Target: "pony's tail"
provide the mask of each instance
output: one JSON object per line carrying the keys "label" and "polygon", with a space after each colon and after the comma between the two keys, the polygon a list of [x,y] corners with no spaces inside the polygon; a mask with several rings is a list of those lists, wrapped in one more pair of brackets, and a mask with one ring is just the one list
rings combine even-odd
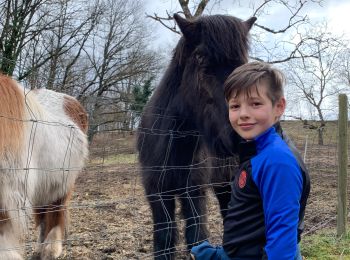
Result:
{"label": "pony's tail", "polygon": [[12,79],[6,75],[0,74],[0,158],[2,158],[6,155],[17,155],[20,151],[22,147],[24,135],[24,123],[23,121],[25,113],[24,91],[20,89],[17,83]]}

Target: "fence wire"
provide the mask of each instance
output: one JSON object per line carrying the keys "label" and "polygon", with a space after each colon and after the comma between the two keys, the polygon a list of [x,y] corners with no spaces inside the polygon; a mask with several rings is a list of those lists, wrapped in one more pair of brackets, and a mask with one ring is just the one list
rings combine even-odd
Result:
{"label": "fence wire", "polygon": [[[64,209],[69,211],[70,222],[65,231],[64,247],[62,259],[153,259],[153,234],[154,226],[149,206],[143,189],[135,145],[135,132],[116,130],[97,133],[90,144],[90,158],[84,170],[79,174],[71,201]],[[282,121],[282,127],[293,141],[303,156],[310,173],[312,187],[305,215],[306,228],[303,236],[308,236],[325,228],[335,228],[336,223],[337,183],[337,122],[328,122],[323,133],[323,144],[319,144],[318,132],[312,129],[304,128],[301,121]],[[222,241],[222,221],[218,204],[213,192],[213,186],[224,183],[209,183],[202,186],[192,186],[182,190],[177,190],[178,198],[189,196],[188,190],[207,189],[207,200],[208,208],[206,225],[209,227],[210,233],[209,241],[219,245]],[[34,226],[33,220],[29,213],[33,209],[29,203],[13,209],[0,209],[0,213],[5,211],[18,211],[18,218],[25,218],[27,230],[22,239],[23,243],[18,246],[5,249],[10,251],[19,249],[23,251],[26,259],[35,259],[38,233]],[[185,259],[188,255],[184,239],[184,227],[187,220],[182,217],[180,211],[180,205],[177,201],[176,218],[163,223],[175,233],[175,221],[179,232],[179,241],[176,247],[177,259]],[[206,162],[212,158],[204,158],[201,162],[183,167],[197,170],[207,166]],[[72,169],[56,169],[40,169],[39,174],[54,174],[58,171],[66,171],[68,175]],[[154,194],[150,196],[162,195],[162,200],[172,199],[171,193],[175,190],[168,190],[164,192],[160,190],[158,194]],[[44,124],[55,126],[55,122],[35,122],[37,128]],[[157,172],[164,170],[162,165],[155,165],[150,170]],[[0,227],[11,219],[0,218]],[[211,166],[214,170],[228,165]],[[56,207],[50,207],[51,211],[56,211]],[[184,134],[197,135],[196,133],[180,133]],[[146,147],[151,152],[153,147]],[[176,167],[172,170],[178,170],[182,168]],[[7,170],[2,168],[0,174]],[[12,168],[10,170],[27,170]],[[45,208],[51,205],[40,205]],[[35,138],[44,138],[37,135]],[[158,133],[161,135],[170,133]]]}

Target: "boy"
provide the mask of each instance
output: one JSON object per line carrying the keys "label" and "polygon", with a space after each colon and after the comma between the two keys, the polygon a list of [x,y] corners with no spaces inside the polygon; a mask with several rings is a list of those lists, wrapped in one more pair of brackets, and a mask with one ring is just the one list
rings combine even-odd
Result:
{"label": "boy", "polygon": [[196,260],[207,259],[247,259],[251,260],[266,259],[272,260],[297,259],[302,259],[298,244],[303,227],[303,221],[306,203],[310,188],[309,177],[305,166],[295,148],[283,133],[279,125],[279,120],[284,112],[286,104],[283,92],[283,85],[284,79],[282,73],[265,63],[259,62],[251,62],[238,67],[228,78],[225,83],[225,97],[229,107],[229,119],[234,130],[241,136],[242,140],[239,146],[240,168],[233,178],[231,199],[224,222],[223,247],[213,247],[206,241],[199,245],[192,248],[191,257]]}

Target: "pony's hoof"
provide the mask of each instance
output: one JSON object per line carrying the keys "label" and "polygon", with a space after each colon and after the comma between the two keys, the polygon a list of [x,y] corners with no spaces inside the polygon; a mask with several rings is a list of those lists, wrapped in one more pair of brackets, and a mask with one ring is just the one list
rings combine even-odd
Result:
{"label": "pony's hoof", "polygon": [[62,246],[61,242],[53,242],[55,243],[51,243],[43,245],[41,252],[41,259],[43,260],[47,260],[56,259],[61,255],[62,251]]}
{"label": "pony's hoof", "polygon": [[60,227],[57,227],[57,226],[52,229],[51,230],[47,236],[43,244],[41,244],[41,251],[40,255],[42,260],[49,260],[58,258],[61,254],[63,249],[62,244],[62,233]]}

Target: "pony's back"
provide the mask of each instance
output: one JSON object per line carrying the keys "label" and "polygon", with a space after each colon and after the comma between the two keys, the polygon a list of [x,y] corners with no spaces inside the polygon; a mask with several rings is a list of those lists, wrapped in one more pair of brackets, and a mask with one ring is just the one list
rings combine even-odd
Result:
{"label": "pony's back", "polygon": [[36,98],[40,104],[50,116],[53,121],[60,122],[67,125],[74,125],[84,133],[87,134],[88,124],[88,119],[87,114],[85,110],[81,104],[74,98],[65,94],[46,89],[36,89],[32,91]]}

